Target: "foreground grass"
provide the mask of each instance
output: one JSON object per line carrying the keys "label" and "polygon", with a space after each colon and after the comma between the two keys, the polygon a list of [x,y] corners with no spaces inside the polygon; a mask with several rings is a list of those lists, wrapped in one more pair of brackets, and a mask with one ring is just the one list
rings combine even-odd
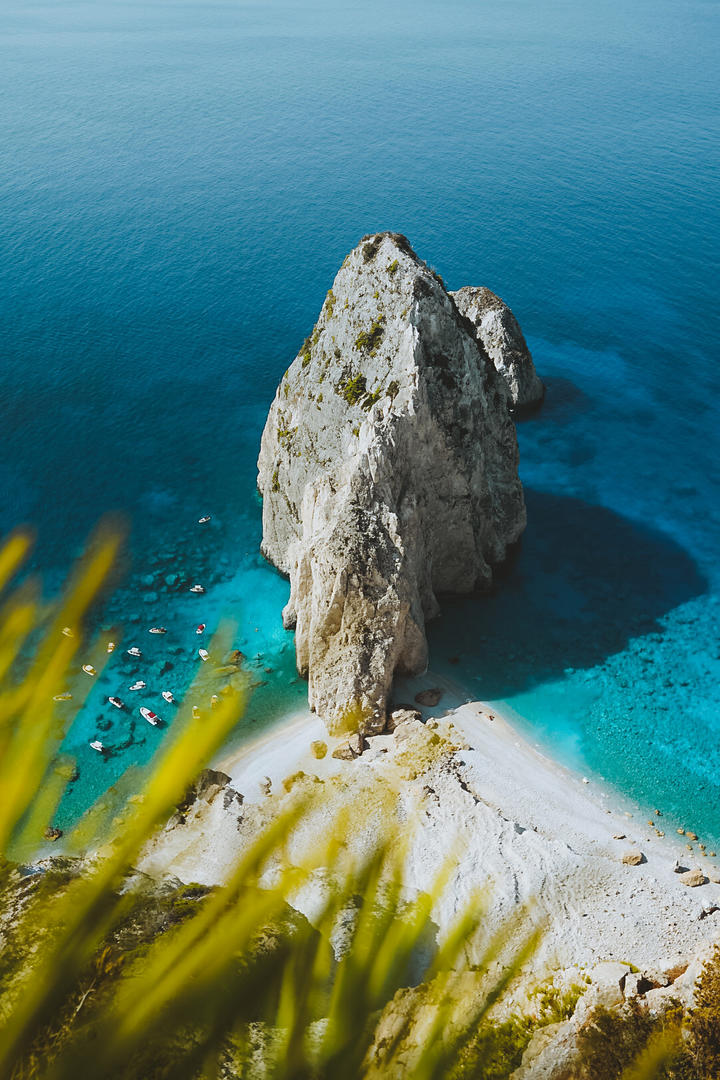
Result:
{"label": "foreground grass", "polygon": [[[445,938],[428,949],[427,932],[432,911],[446,884],[444,872],[411,902],[402,893],[404,838],[390,834],[361,860],[351,858],[344,840],[358,807],[291,863],[286,853],[295,830],[312,807],[308,799],[292,801],[252,843],[222,889],[151,880],[133,870],[144,847],[184,801],[199,773],[221,746],[245,707],[242,690],[219,695],[219,707],[194,721],[190,704],[180,710],[154,761],[136,781],[136,793],[112,822],[100,806],[88,814],[65,839],[62,857],[37,858],[72,766],[57,756],[65,732],[52,703],[74,664],[88,609],[108,581],[117,555],[118,538],[100,533],[64,601],[48,613],[31,583],[8,593],[0,617],[0,1077],[64,1080],[241,1077],[251,1080],[353,1080],[357,1077],[407,1077],[416,1080],[502,1080],[516,1067],[535,1029],[570,1015],[577,995],[546,991],[533,1017],[506,1014],[501,1023],[491,1013],[536,946],[533,931],[508,955],[507,942],[523,922],[523,911],[504,936],[483,937],[483,897],[475,896]],[[677,1047],[657,1040],[657,1031],[644,1028],[627,1052],[638,1059],[636,1077],[658,1075]],[[6,590],[28,551],[29,539],[19,533],[0,552],[0,589]],[[293,899],[310,882],[322,897],[311,923],[295,910]],[[591,1040],[584,1050],[587,1070],[577,1075],[601,1076],[607,1067]],[[469,943],[482,960],[469,972],[462,960]],[[318,881],[335,883],[317,890]]]}

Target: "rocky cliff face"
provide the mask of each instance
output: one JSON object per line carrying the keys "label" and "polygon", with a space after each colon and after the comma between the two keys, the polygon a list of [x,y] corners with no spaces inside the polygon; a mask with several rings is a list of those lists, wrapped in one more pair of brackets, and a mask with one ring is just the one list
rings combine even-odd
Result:
{"label": "rocky cliff face", "polygon": [[501,299],[486,287],[465,287],[451,294],[460,312],[472,322],[480,346],[484,348],[507,387],[513,412],[520,413],[532,409],[541,403],[544,396],[544,387],[535,370],[531,355],[520,327],[513,313]]}
{"label": "rocky cliff face", "polygon": [[291,595],[283,616],[285,627],[296,627],[297,670],[309,679],[309,705],[325,719],[330,729],[381,730],[393,673],[419,674],[427,665],[425,620],[439,613],[438,593],[465,593],[490,584],[494,568],[525,527],[525,508],[517,471],[518,451],[505,384],[438,277],[417,257],[404,237],[386,233],[367,237],[347,256],[328,294],[316,326],[279,385],[261,440],[258,486],[263,497],[263,554],[291,579]]}

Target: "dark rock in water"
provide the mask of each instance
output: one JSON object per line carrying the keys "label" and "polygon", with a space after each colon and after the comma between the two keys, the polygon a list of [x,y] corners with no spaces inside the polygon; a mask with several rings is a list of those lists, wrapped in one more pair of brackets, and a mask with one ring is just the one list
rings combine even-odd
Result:
{"label": "dark rock in water", "polygon": [[469,322],[459,311],[438,276],[421,261],[402,235],[386,233],[367,237],[348,255],[337,275],[313,331],[280,383],[264,429],[258,465],[258,486],[263,498],[263,555],[290,578],[290,598],[282,617],[286,628],[294,627],[298,671],[309,679],[309,704],[333,730],[381,731],[385,725],[387,700],[394,674],[420,674],[428,663],[425,621],[439,613],[439,593],[467,593],[492,585],[494,571],[525,528],[525,508],[518,472],[517,434],[509,412],[508,390]]}
{"label": "dark rock in water", "polygon": [[161,666],[159,671],[159,675],[162,676],[172,671],[174,667],[173,663],[169,661],[165,661]]}
{"label": "dark rock in water", "polygon": [[62,837],[63,833],[61,829],[52,826],[48,826],[44,832],[44,838],[49,841],[55,841]]}
{"label": "dark rock in water", "polygon": [[437,705],[443,696],[442,690],[438,688],[430,688],[416,694],[414,699],[417,704],[427,707],[433,707]]}
{"label": "dark rock in water", "polygon": [[106,732],[110,730],[113,726],[112,720],[107,719],[102,719],[97,721],[97,726],[100,731]]}

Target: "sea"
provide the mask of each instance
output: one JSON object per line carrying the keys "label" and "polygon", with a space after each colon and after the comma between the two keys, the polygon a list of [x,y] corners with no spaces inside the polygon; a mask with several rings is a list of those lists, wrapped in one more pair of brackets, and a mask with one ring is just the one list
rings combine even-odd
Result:
{"label": "sea", "polygon": [[[529,524],[520,549],[489,596],[449,600],[429,630],[432,664],[478,697],[512,708],[522,729],[551,755],[645,807],[661,807],[667,821],[720,843],[720,591],[719,542],[720,310],[717,302],[720,187],[718,8],[717,0],[442,0],[353,3],[334,0],[2,0],[0,27],[0,528],[30,523],[38,535],[31,565],[54,597],[101,516],[120,513],[128,530],[124,576],[91,628],[122,627],[122,639],[64,739],[79,771],[58,813],[61,825],[73,820],[130,766],[148,761],[173,725],[162,688],[181,695],[199,665],[197,625],[229,620],[257,687],[235,737],[246,738],[306,702],[306,688],[295,672],[293,639],[279,619],[289,586],[260,556],[261,510],[255,482],[259,438],[278,381],[310,329],[342,259],[366,232],[401,231],[451,288],[483,284],[502,296],[519,319],[548,392],[542,411],[518,425]],[[164,729],[144,724],[126,687],[139,677],[148,683],[142,700],[164,718]],[[132,712],[119,713],[106,703],[110,693],[131,699]],[[112,750],[104,759],[87,745],[99,736]],[[79,694],[87,677],[78,671],[69,688]]]}

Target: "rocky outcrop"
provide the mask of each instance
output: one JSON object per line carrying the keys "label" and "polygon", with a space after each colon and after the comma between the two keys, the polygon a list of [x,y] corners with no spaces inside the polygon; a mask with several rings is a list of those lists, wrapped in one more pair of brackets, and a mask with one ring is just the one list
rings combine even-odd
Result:
{"label": "rocky outcrop", "polygon": [[263,498],[263,555],[290,578],[291,592],[283,617],[286,628],[296,627],[297,670],[309,680],[309,702],[333,730],[382,730],[393,674],[420,674],[428,664],[424,621],[439,613],[438,594],[465,593],[491,585],[493,570],[525,528],[525,509],[518,474],[518,450],[505,384],[437,275],[420,260],[403,236],[387,233],[367,237],[348,255],[336,277],[314,329],[280,383],[261,439],[258,485]]}
{"label": "rocky outcrop", "polygon": [[513,411],[518,414],[534,409],[543,401],[545,389],[535,370],[532,358],[519,324],[509,307],[489,289],[484,287],[465,287],[451,294],[460,312],[473,323],[478,341],[491,359],[497,371],[507,386]]}

